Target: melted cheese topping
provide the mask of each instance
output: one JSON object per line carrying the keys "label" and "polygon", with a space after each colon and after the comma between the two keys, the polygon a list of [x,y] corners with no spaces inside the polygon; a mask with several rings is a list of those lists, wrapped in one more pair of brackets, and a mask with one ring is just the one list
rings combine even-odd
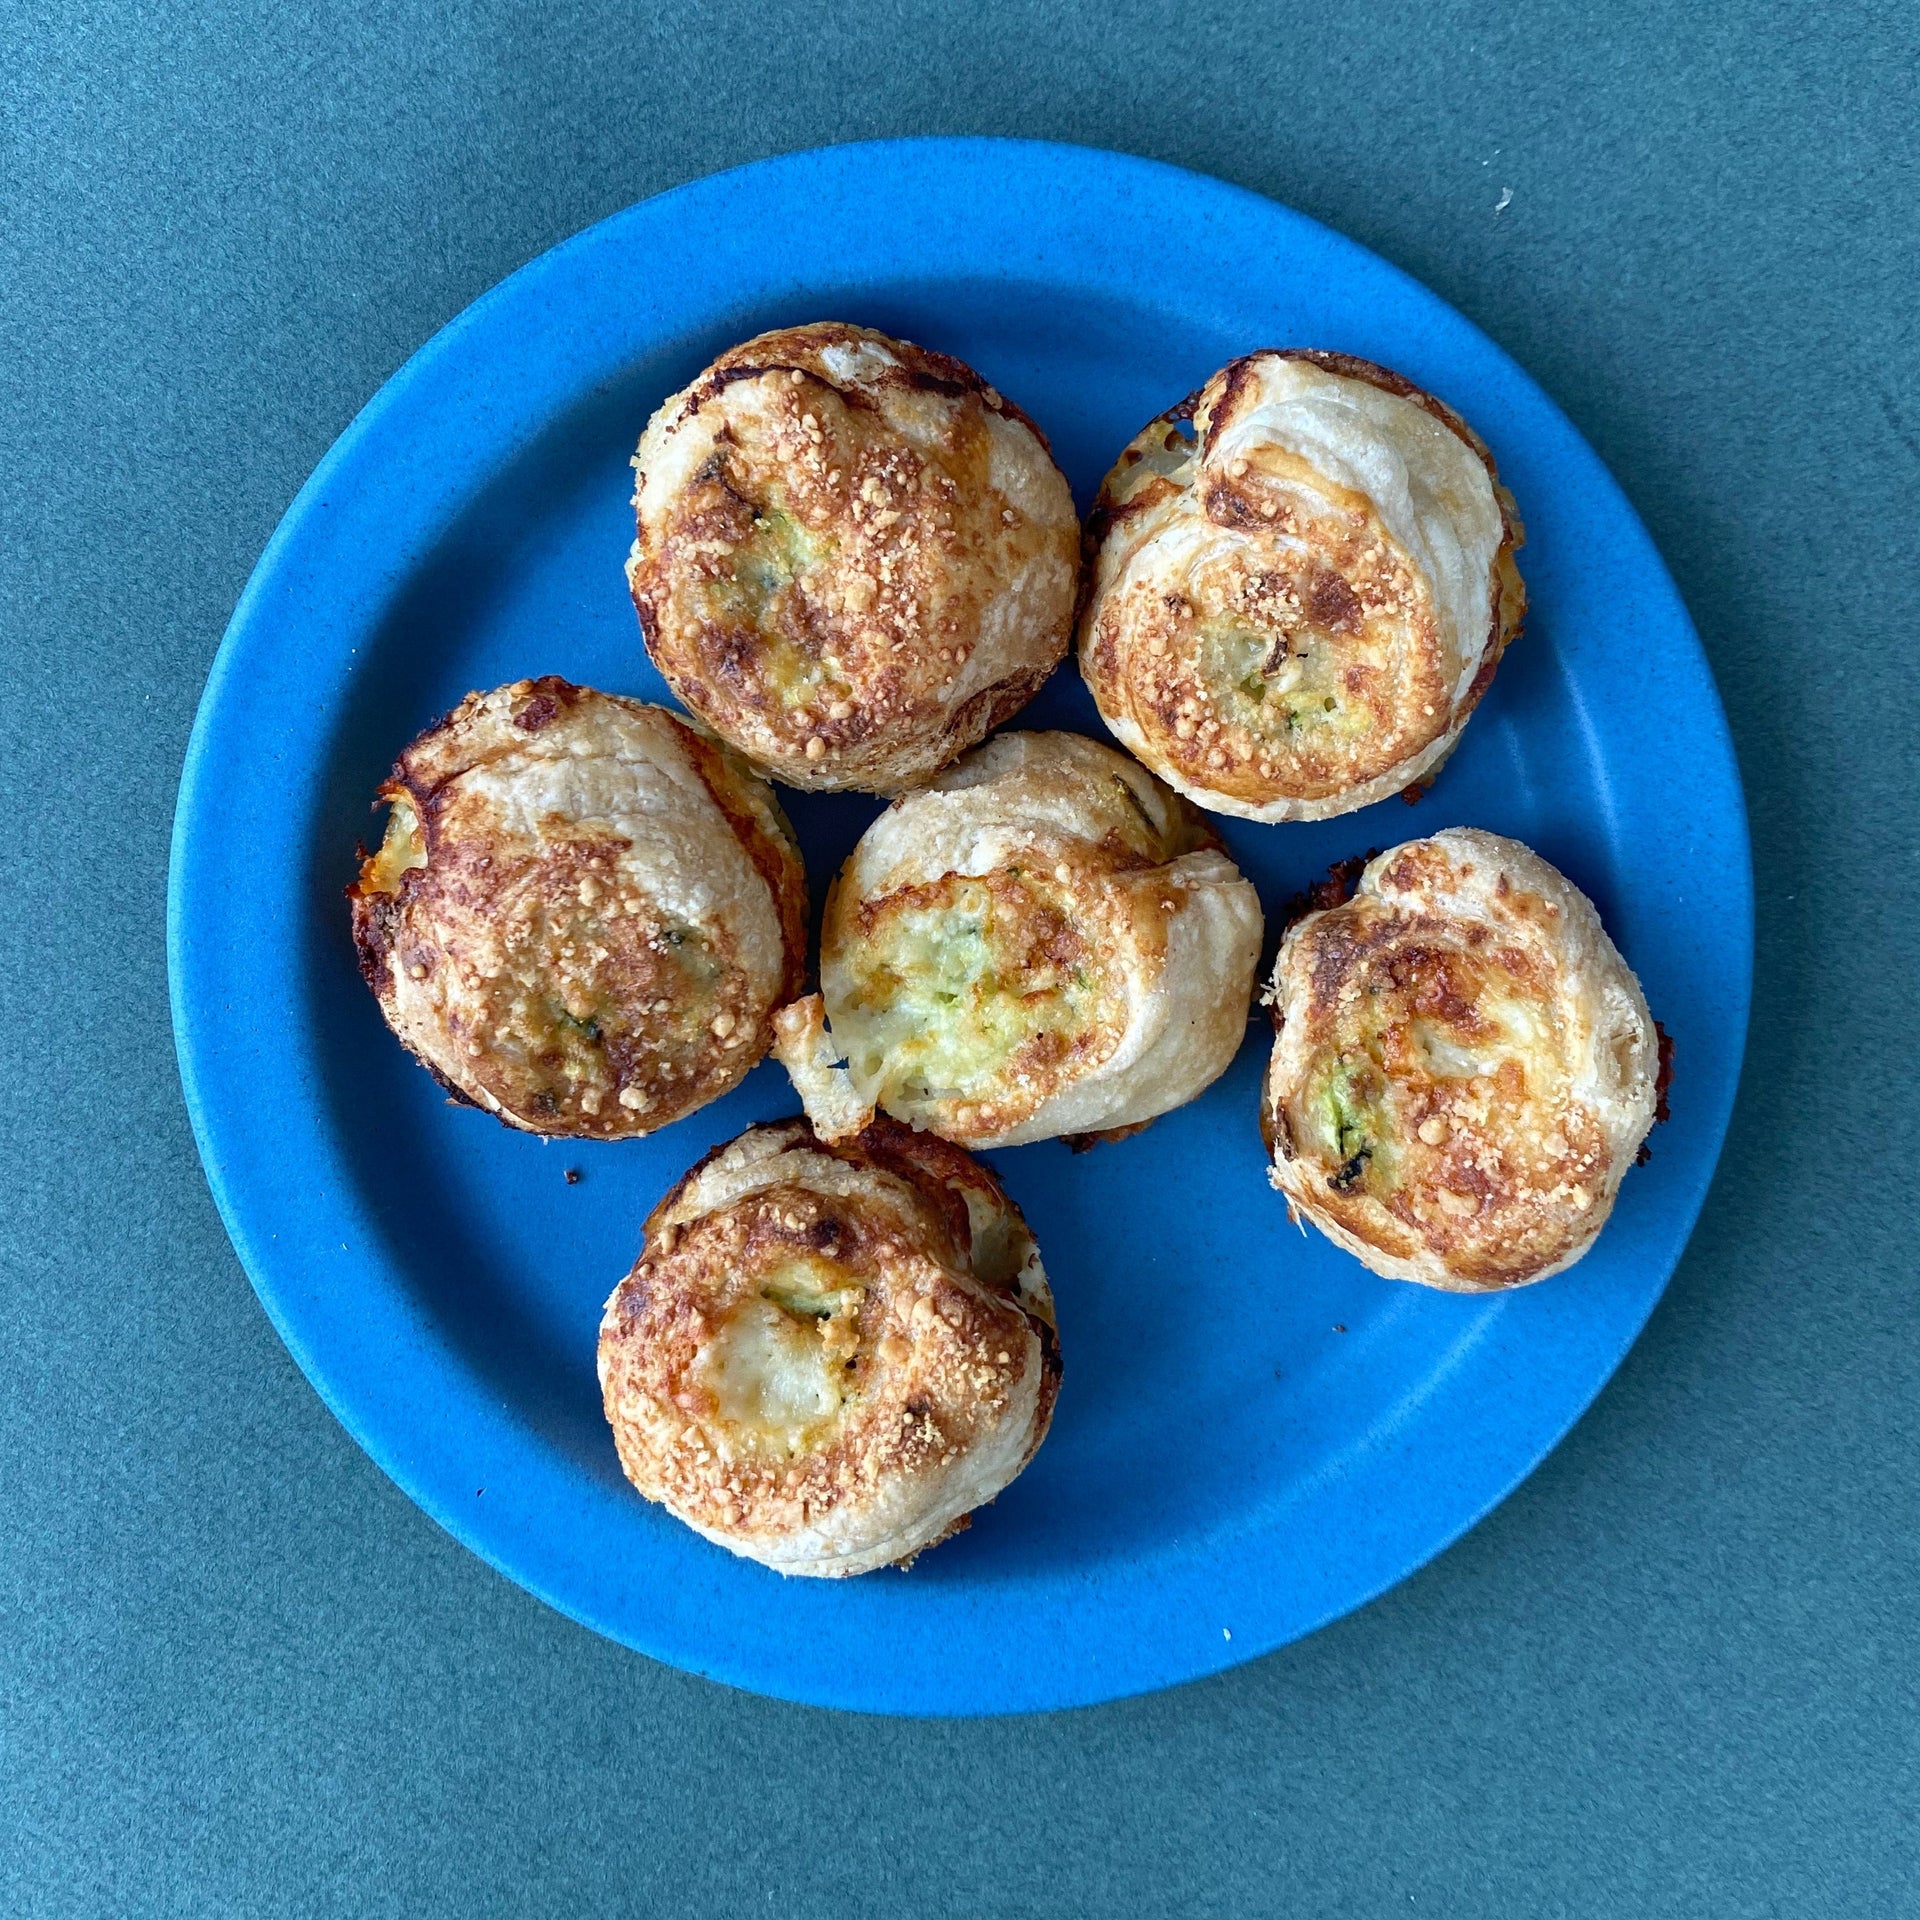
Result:
{"label": "melted cheese topping", "polygon": [[1450,1224],[1463,1217],[1454,1200],[1471,1195],[1474,1213],[1504,1211],[1507,1188],[1550,1192],[1594,1168],[1575,1151],[1580,1141],[1597,1154],[1595,1119],[1572,1097],[1572,1073],[1558,1034],[1539,1006],[1515,996],[1463,954],[1431,946],[1371,969],[1318,1054],[1292,1111],[1294,1143],[1326,1163],[1333,1192],[1368,1196],[1417,1224],[1438,1209]]}
{"label": "melted cheese topping", "polygon": [[386,829],[380,848],[363,869],[359,883],[362,892],[393,896],[400,890],[405,872],[426,867],[428,858],[425,838],[418,814],[409,797],[397,794],[391,802]]}

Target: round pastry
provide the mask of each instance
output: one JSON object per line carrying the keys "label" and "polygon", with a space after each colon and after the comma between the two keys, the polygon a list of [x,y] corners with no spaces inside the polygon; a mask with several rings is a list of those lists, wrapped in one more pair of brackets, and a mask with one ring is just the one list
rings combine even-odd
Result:
{"label": "round pastry", "polygon": [[991,1147],[1132,1129],[1192,1098],[1227,1068],[1244,1036],[1263,925],[1258,900],[1202,817],[1123,754],[1073,734],[1002,734],[924,788],[897,800],[863,835],[831,891],[822,930],[821,992],[777,1015],[775,1047],[824,1135],[858,1129],[875,1108],[969,1146]]}
{"label": "round pastry", "polygon": [[900,1562],[947,1537],[1021,1472],[1046,1434],[1060,1378],[1052,1299],[1037,1250],[1019,1213],[991,1173],[956,1148],[883,1121],[861,1136],[826,1146],[798,1119],[752,1129],[696,1165],[648,1217],[640,1260],[608,1301],[599,1339],[599,1376],[620,1459],[633,1485],[715,1543],[788,1574],[841,1577]]}
{"label": "round pastry", "polygon": [[728,1092],[766,1052],[770,1010],[795,992],[803,977],[807,906],[802,861],[770,787],[736,755],[666,710],[545,677],[474,695],[406,748],[379,797],[390,808],[384,841],[348,890],[361,969],[393,1030],[450,1092],[529,1132],[610,1139],[642,1136]]}
{"label": "round pastry", "polygon": [[1080,625],[1080,666],[1107,726],[1154,771],[1204,808],[1261,821],[1318,819],[1360,808],[1426,779],[1451,750],[1525,615],[1525,592],[1512,557],[1523,533],[1485,445],[1450,408],[1384,368],[1339,354],[1276,349],[1237,359],[1135,439],[1106,480],[1089,523],[1090,588]]}
{"label": "round pastry", "polygon": [[1480,830],[1452,829],[1372,857],[1347,903],[1307,915],[1289,930],[1276,961],[1270,998],[1277,1032],[1262,1112],[1278,1189],[1326,1234],[1378,1273],[1456,1292],[1493,1291],[1542,1279],[1576,1262],[1596,1238],[1655,1116],[1661,1050],[1639,985],[1583,894],[1524,845]]}
{"label": "round pastry", "polygon": [[889,793],[941,767],[1027,703],[1067,650],[1077,585],[1079,525],[1069,489],[1035,424],[961,362],[856,326],[827,322],[766,333],[727,352],[652,417],[635,457],[638,534],[626,570],[649,653],[678,698],[755,762],[795,787]]}

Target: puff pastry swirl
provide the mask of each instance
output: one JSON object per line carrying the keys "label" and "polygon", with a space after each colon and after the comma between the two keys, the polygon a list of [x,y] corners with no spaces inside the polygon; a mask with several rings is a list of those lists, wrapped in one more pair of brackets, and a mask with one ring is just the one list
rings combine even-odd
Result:
{"label": "puff pastry swirl", "polygon": [[642,1256],[608,1301],[598,1344],[604,1403],[623,1467],[636,1488],[717,1544],[790,1575],[844,1576],[907,1560],[960,1528],[1026,1466],[1046,1433],[1061,1376],[1052,1300],[1038,1253],[1019,1213],[992,1174],[954,1146],[883,1121],[861,1136],[826,1146],[798,1119],[752,1129],[695,1166],[649,1216]]}
{"label": "puff pastry swirl", "polygon": [[474,695],[407,747],[378,797],[390,808],[383,842],[348,890],[361,969],[391,1028],[450,1091],[517,1128],[547,1135],[617,1138],[643,1135],[729,1091],[766,1052],[771,1010],[794,992],[804,975],[807,902],[802,861],[770,786],[734,753],[668,711],[545,677]]}
{"label": "puff pastry swirl", "polygon": [[1524,617],[1525,593],[1512,557],[1523,531],[1486,447],[1454,411],[1391,371],[1345,355],[1271,349],[1230,362],[1189,402],[1148,426],[1110,472],[1088,525],[1089,588],[1079,627],[1080,666],[1108,728],[1158,775],[1204,808],[1261,821],[1320,819],[1367,805],[1429,777],[1450,751]]}
{"label": "puff pastry swirl", "polygon": [[828,896],[820,958],[821,991],[778,1015],[775,1048],[824,1133],[857,1129],[874,1108],[967,1145],[989,1147],[1132,1128],[1192,1098],[1228,1067],[1244,1035],[1263,925],[1257,898],[1201,816],[1127,757],[1075,734],[1035,732],[1002,734],[922,789],[898,799],[864,834]]}
{"label": "puff pastry swirl", "polygon": [[654,414],[635,456],[637,534],[627,574],[649,653],[679,699],[756,763],[795,787],[890,793],[944,765],[1025,704],[1065,654],[1077,588],[1079,527],[1069,488],[1034,423],[962,362],[850,324],[822,323],[766,333],[729,351]]}
{"label": "puff pastry swirl", "polygon": [[1456,1292],[1486,1292],[1537,1281],[1578,1261],[1598,1235],[1655,1116],[1662,1052],[1643,992],[1583,893],[1520,843],[1478,830],[1451,829],[1375,856],[1347,903],[1301,918],[1283,939],[1270,988],[1276,1034],[1262,1112],[1277,1188],[1324,1233],[1378,1273]]}

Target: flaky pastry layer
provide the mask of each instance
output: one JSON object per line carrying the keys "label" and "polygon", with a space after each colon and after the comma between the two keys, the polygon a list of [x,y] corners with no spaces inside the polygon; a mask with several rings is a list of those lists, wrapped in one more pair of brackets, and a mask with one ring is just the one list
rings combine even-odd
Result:
{"label": "flaky pastry layer", "polygon": [[1512,556],[1522,530],[1485,446],[1452,410],[1391,371],[1347,356],[1285,349],[1234,360],[1190,401],[1148,426],[1110,472],[1088,524],[1089,584],[1079,626],[1080,666],[1108,728],[1158,775],[1205,809],[1266,821],[1322,818],[1356,809],[1428,778],[1450,751],[1524,617],[1525,594]]}

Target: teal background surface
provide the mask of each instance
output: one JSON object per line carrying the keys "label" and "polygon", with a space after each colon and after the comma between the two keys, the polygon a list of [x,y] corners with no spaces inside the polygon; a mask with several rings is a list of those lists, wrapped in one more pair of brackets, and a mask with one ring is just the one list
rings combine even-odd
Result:
{"label": "teal background surface", "polygon": [[[0,1044],[0,1912],[24,1915],[396,1914],[1873,1915],[1910,1911],[1920,1730],[1920,1368],[1914,1324],[1916,699],[1911,661],[1920,468],[1920,17],[1907,7],[1019,5],[422,7],[0,7],[0,763],[14,824]],[[414,346],[507,271],[621,204],[716,167],[830,139],[970,130],[1118,146],[1219,174],[1323,218],[1423,278],[1516,354],[1609,461],[1673,566],[1719,676],[1748,781],[1761,920],[1754,1032],[1726,1161],[1692,1247],[1640,1345],[1565,1446],[1496,1514],[1404,1587],[1308,1641],[1219,1679],[1144,1700],[1020,1722],[903,1724],[775,1705],[658,1668],[562,1621],[444,1538],[350,1445],[277,1344],[221,1234],[189,1141],[168,1039],[161,914],[173,789],[195,701],[229,610],[277,518],[334,436]]]}

